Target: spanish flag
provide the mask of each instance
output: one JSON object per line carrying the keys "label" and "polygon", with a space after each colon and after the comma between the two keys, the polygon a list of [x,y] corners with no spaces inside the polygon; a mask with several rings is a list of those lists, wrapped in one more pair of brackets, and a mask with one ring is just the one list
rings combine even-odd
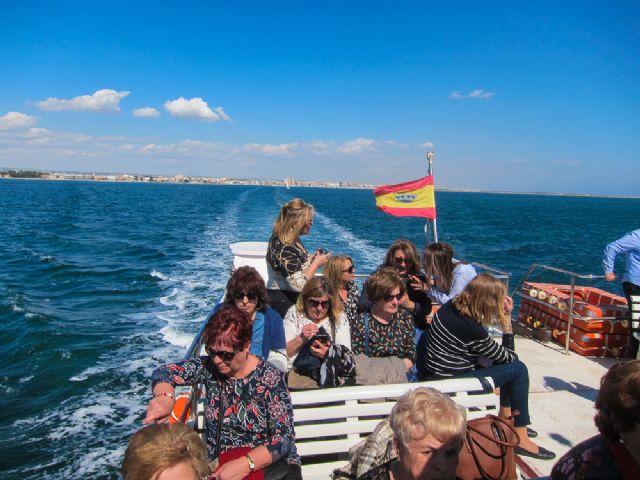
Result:
{"label": "spanish flag", "polygon": [[436,215],[433,176],[430,175],[417,180],[394,185],[385,185],[373,190],[376,197],[376,205],[378,209],[395,216],[414,216],[435,219]]}

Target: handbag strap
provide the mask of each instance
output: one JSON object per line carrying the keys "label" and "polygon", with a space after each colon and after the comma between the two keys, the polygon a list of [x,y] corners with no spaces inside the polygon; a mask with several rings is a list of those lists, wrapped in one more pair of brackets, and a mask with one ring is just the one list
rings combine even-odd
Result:
{"label": "handbag strap", "polygon": [[[493,442],[502,446],[509,448],[514,448],[518,446],[520,442],[519,440],[519,436],[514,427],[507,422],[501,418],[494,415],[487,415],[487,418],[491,420],[495,425],[496,423],[500,424],[500,428],[506,428],[512,432],[515,436],[515,442],[502,441],[494,436],[487,435],[487,434],[474,427],[472,423],[467,423],[467,429],[477,435]],[[505,434],[504,436],[505,440],[507,437]]]}
{"label": "handbag strap", "polygon": [[367,357],[371,356],[370,355],[369,342],[369,317],[368,312],[364,312],[364,352]]}
{"label": "handbag strap", "polygon": [[220,457],[221,448],[220,444],[221,438],[222,423],[224,418],[224,405],[222,392],[223,390],[223,382],[218,381],[217,383],[219,388],[217,406],[218,404],[218,420],[216,434],[216,457]]}

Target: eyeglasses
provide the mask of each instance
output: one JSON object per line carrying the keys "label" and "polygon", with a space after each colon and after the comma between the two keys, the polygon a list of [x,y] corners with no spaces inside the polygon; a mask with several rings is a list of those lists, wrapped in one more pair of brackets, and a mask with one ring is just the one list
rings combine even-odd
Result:
{"label": "eyeglasses", "polygon": [[398,301],[400,301],[404,295],[405,294],[398,294],[396,295],[388,295],[384,297],[385,302],[390,302],[394,299],[396,299]]}
{"label": "eyeglasses", "polygon": [[395,263],[402,264],[407,264],[408,262],[406,258],[402,257],[394,257],[393,259]]}
{"label": "eyeglasses", "polygon": [[330,300],[320,301],[310,298],[306,300],[307,304],[312,307],[315,308],[320,307],[324,309],[328,308],[330,305]]}
{"label": "eyeglasses", "polygon": [[237,301],[241,301],[244,299],[245,295],[249,301],[253,301],[257,300],[258,296],[255,292],[250,292],[246,293],[242,292],[238,292],[233,295],[233,299]]}
{"label": "eyeglasses", "polygon": [[351,266],[347,268],[342,270],[342,273],[353,273],[355,270],[355,268],[352,264]]}
{"label": "eyeglasses", "polygon": [[229,363],[236,356],[239,351],[220,351],[214,350],[207,346],[206,345],[205,350],[209,357],[212,359],[217,356],[221,360],[226,363]]}

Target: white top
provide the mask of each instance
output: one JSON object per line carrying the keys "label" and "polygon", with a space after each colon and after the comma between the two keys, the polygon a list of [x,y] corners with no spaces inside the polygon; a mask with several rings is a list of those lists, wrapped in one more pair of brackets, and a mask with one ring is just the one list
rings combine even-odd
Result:
{"label": "white top", "polygon": [[[287,312],[283,320],[285,333],[285,338],[287,343],[301,334],[304,326],[314,322],[306,316],[304,312],[298,312],[296,305],[292,305]],[[335,338],[333,338],[333,329],[328,316],[318,324],[317,322],[318,327],[323,327],[332,338],[333,343],[345,346],[351,350],[351,337],[349,323],[344,311],[340,314],[339,323],[335,329]],[[288,368],[291,369],[297,354],[289,357]]]}

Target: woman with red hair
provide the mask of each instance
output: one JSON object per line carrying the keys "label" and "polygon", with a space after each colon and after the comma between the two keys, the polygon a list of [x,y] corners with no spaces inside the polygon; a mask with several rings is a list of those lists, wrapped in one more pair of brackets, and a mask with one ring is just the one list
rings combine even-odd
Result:
{"label": "woman with red hair", "polygon": [[297,467],[300,461],[294,445],[293,409],[282,371],[250,353],[250,342],[252,334],[252,323],[248,313],[233,306],[224,306],[211,317],[203,332],[206,356],[165,365],[155,370],[152,375],[152,389],[153,397],[148,406],[145,423],[162,423],[168,420],[174,406],[176,385],[192,385],[203,382],[206,387],[205,423],[208,457],[214,459],[228,451],[248,446],[247,454],[224,463],[217,471],[216,477],[223,480],[227,478],[244,478],[253,472],[267,467],[280,460]]}

